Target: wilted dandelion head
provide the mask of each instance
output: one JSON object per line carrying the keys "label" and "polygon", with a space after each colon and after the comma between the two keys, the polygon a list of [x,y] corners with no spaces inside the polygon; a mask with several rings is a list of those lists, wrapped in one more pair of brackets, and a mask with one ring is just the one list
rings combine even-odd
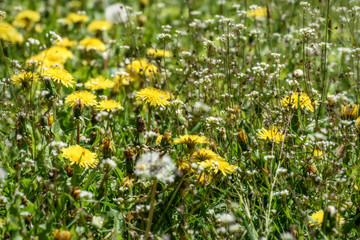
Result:
{"label": "wilted dandelion head", "polygon": [[103,51],[101,52],[106,51],[106,47],[105,45],[100,39],[92,37],[87,37],[83,39],[79,42],[79,47],[88,51],[92,50]]}
{"label": "wilted dandelion head", "polygon": [[112,25],[111,22],[104,20],[93,20],[88,26],[87,30],[91,33],[95,33],[103,31],[107,31],[110,30]]}
{"label": "wilted dandelion head", "polygon": [[6,42],[17,43],[22,43],[24,40],[23,36],[16,30],[13,26],[6,22],[0,22],[0,40],[2,40]]}
{"label": "wilted dandelion head", "polygon": [[12,76],[11,79],[12,83],[18,86],[28,86],[35,82],[37,82],[39,79],[39,77],[37,73],[33,72],[25,71],[23,71],[19,73]]}
{"label": "wilted dandelion head", "polygon": [[284,141],[285,135],[280,132],[277,127],[274,126],[269,129],[263,128],[262,129],[258,131],[257,136],[260,140],[261,139],[268,141],[274,141],[275,143],[279,143],[282,141]]}
{"label": "wilted dandelion head", "polygon": [[296,109],[300,108],[299,107],[299,105],[301,109],[305,109],[309,111],[314,112],[314,109],[313,104],[317,104],[317,102],[312,103],[311,99],[309,97],[306,93],[296,93],[289,96],[284,97],[280,102],[280,106],[283,107],[288,107]]}
{"label": "wilted dandelion head", "polygon": [[67,96],[65,101],[70,107],[81,106],[85,105],[86,106],[92,106],[96,105],[96,96],[90,92],[80,90],[82,91],[77,91]]}
{"label": "wilted dandelion head", "polygon": [[161,155],[157,152],[148,152],[144,153],[136,163],[135,170],[135,174],[140,177],[144,179],[151,179],[155,178],[160,181],[164,183],[169,182],[173,182],[175,177],[174,172],[177,169],[174,163],[168,155]]}
{"label": "wilted dandelion head", "polygon": [[69,72],[64,69],[57,67],[50,67],[52,68],[47,68],[47,69],[43,71],[42,76],[50,78],[55,82],[59,83],[67,87],[71,87],[73,86],[75,82],[73,77]]}
{"label": "wilted dandelion head", "polygon": [[67,37],[65,37],[60,40],[62,41],[57,41],[56,44],[56,46],[60,47],[69,48],[70,48],[76,45],[77,43],[77,41],[73,40],[71,40]]}
{"label": "wilted dandelion head", "polygon": [[147,54],[158,58],[168,58],[173,56],[172,52],[168,50],[159,49],[155,49],[152,48],[148,49],[147,50]]}
{"label": "wilted dandelion head", "polygon": [[136,59],[138,60],[133,60],[126,68],[128,72],[141,77],[142,76],[144,76],[151,79],[158,71],[158,69],[155,65],[150,63],[144,59]]}
{"label": "wilted dandelion head", "polygon": [[231,174],[235,172],[237,168],[238,167],[230,164],[219,156],[216,159],[208,160],[199,163],[199,165],[206,169],[210,170],[213,174],[215,174],[219,173],[219,171],[225,176]]}
{"label": "wilted dandelion head", "polygon": [[135,98],[139,100],[143,101],[150,104],[152,106],[157,107],[159,106],[164,107],[170,104],[170,102],[168,101],[170,98],[170,93],[167,92],[162,90],[150,87],[148,87],[143,89],[142,89],[135,94]]}
{"label": "wilted dandelion head", "polygon": [[109,100],[103,99],[105,100],[101,100],[96,107],[96,110],[101,111],[114,111],[118,109],[123,109],[123,108],[120,103],[119,103],[114,100]]}
{"label": "wilted dandelion head", "polygon": [[114,86],[114,82],[108,79],[106,79],[102,76],[98,76],[97,78],[92,78],[88,81],[85,83],[85,87],[91,90],[99,90],[111,88]]}
{"label": "wilted dandelion head", "polygon": [[343,107],[342,106],[341,113],[341,117],[346,120],[354,120],[358,117],[359,113],[359,105],[357,104],[350,104]]}
{"label": "wilted dandelion head", "polygon": [[239,129],[239,131],[237,133],[237,138],[238,142],[242,143],[246,143],[248,142],[248,138],[246,133],[243,129]]}
{"label": "wilted dandelion head", "polygon": [[82,147],[78,145],[73,145],[75,146],[70,146],[66,148],[61,148],[62,153],[61,156],[70,160],[71,164],[76,164],[84,168],[93,168],[98,164],[98,160],[96,154],[87,149]]}
{"label": "wilted dandelion head", "polygon": [[174,144],[185,144],[190,148],[194,148],[196,144],[208,144],[209,142],[209,141],[205,136],[191,135],[183,135],[179,137],[174,139]]}
{"label": "wilted dandelion head", "polygon": [[84,14],[78,13],[69,13],[65,19],[65,23],[68,25],[73,24],[83,23],[88,21],[88,16]]}
{"label": "wilted dandelion head", "polygon": [[53,234],[54,240],[71,240],[72,236],[71,232],[69,231],[56,229],[56,230],[53,231]]}
{"label": "wilted dandelion head", "polygon": [[34,23],[39,22],[41,17],[39,13],[31,10],[26,10],[19,12],[15,17],[13,24],[14,26],[22,28],[26,28],[30,25]]}

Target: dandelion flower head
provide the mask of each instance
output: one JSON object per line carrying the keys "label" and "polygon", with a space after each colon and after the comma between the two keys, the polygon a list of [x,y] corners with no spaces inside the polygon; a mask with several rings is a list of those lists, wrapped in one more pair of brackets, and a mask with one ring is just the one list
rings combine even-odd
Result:
{"label": "dandelion flower head", "polygon": [[89,31],[87,32],[95,33],[103,31],[107,31],[111,29],[112,24],[108,21],[104,20],[94,20],[89,24],[87,30]]}
{"label": "dandelion flower head", "polygon": [[262,129],[258,131],[257,136],[260,140],[261,139],[269,141],[274,141],[275,143],[279,143],[282,141],[284,141],[285,135],[280,132],[277,127],[274,126],[269,129],[263,128]]}
{"label": "dandelion flower head", "polygon": [[354,120],[358,117],[359,113],[359,105],[357,104],[350,104],[343,107],[342,106],[341,113],[341,117],[346,120]]}
{"label": "dandelion flower head", "polygon": [[23,36],[16,30],[13,26],[6,22],[0,22],[0,40],[13,43],[22,43],[24,40]]}
{"label": "dandelion flower head", "polygon": [[151,79],[158,71],[158,69],[155,65],[148,62],[147,60],[143,59],[136,59],[138,60],[133,60],[126,68],[128,72],[141,77],[142,76],[144,76]]}
{"label": "dandelion flower head", "polygon": [[85,87],[91,90],[99,90],[111,88],[114,86],[114,82],[108,79],[106,79],[102,76],[100,76],[96,78],[91,78],[90,80],[85,83]]}
{"label": "dandelion flower head", "polygon": [[197,144],[208,144],[209,142],[209,141],[205,136],[191,135],[183,135],[178,138],[175,138],[174,140],[174,144],[185,144],[190,148],[196,147],[194,146]]}
{"label": "dandelion flower head", "polygon": [[123,108],[120,103],[119,103],[114,100],[108,100],[104,99],[100,101],[96,107],[96,110],[101,111],[109,111],[107,112],[113,111],[119,109],[123,109]]}
{"label": "dandelion flower head", "polygon": [[100,51],[106,51],[106,47],[105,45],[100,39],[92,37],[87,37],[83,39],[79,42],[79,48],[84,49],[87,51],[95,50]]}
{"label": "dandelion flower head", "polygon": [[83,105],[88,106],[93,106],[97,104],[96,100],[96,96],[90,92],[81,90],[73,93],[68,96],[67,96],[65,101],[70,107],[74,107],[78,105],[83,106]]}
{"label": "dandelion flower head", "polygon": [[67,87],[72,87],[74,84],[75,83],[74,78],[69,72],[64,69],[57,67],[52,67],[44,70],[42,74],[45,77],[51,78],[53,81],[61,84]]}
{"label": "dandelion flower head", "polygon": [[[296,93],[292,94],[292,95],[284,97],[280,102],[280,106],[283,107],[290,107],[296,109],[300,106],[301,109],[305,109],[309,111],[314,112],[314,109],[312,101],[306,93],[300,93],[302,94]],[[313,103],[316,104],[316,102]]]}
{"label": "dandelion flower head", "polygon": [[78,145],[73,145],[75,146],[71,146],[64,148],[61,149],[62,153],[61,156],[70,160],[71,164],[77,164],[81,167],[86,168],[93,168],[98,164],[98,160],[96,154],[87,149],[82,147]]}
{"label": "dandelion flower head", "polygon": [[26,28],[32,24],[38,22],[39,22],[41,17],[39,13],[32,10],[26,10],[19,12],[15,17],[13,24],[15,27]]}
{"label": "dandelion flower head", "polygon": [[65,23],[68,25],[73,24],[83,23],[88,21],[88,16],[84,14],[78,13],[69,13],[65,19]]}
{"label": "dandelion flower head", "polygon": [[70,48],[76,45],[77,43],[77,41],[69,39],[68,37],[65,37],[60,40],[62,41],[57,41],[56,44],[56,46],[66,48]]}
{"label": "dandelion flower head", "polygon": [[151,106],[158,107],[158,106],[165,107],[165,106],[170,104],[170,102],[168,101],[170,98],[170,93],[167,92],[162,90],[150,87],[149,87],[142,89],[135,94],[135,98],[139,100],[143,101],[150,104]]}
{"label": "dandelion flower head", "polygon": [[267,9],[266,7],[250,6],[250,10],[248,11],[247,12],[248,17],[251,18],[259,19],[263,18],[267,16]]}
{"label": "dandelion flower head", "polygon": [[192,161],[196,162],[200,162],[210,160],[217,159],[219,157],[216,153],[209,149],[200,149],[198,150],[192,154],[191,159]]}
{"label": "dandelion flower head", "polygon": [[12,83],[18,86],[25,86],[30,85],[30,84],[38,81],[39,79],[39,77],[37,73],[33,72],[25,71],[23,71],[19,73],[12,76],[11,79]]}
{"label": "dandelion flower head", "polygon": [[173,56],[172,52],[168,50],[157,49],[149,48],[151,49],[147,49],[147,54],[158,58],[168,58]]}
{"label": "dandelion flower head", "polygon": [[203,167],[208,169],[215,174],[219,173],[219,171],[225,176],[231,174],[235,172],[237,168],[237,166],[232,165],[220,157],[216,158],[218,159],[209,160],[203,161],[205,162],[200,162],[199,165]]}

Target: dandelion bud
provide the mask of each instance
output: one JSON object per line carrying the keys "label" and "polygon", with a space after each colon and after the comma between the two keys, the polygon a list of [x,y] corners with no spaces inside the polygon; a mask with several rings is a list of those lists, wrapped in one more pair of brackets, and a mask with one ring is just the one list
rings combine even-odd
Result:
{"label": "dandelion bud", "polygon": [[133,174],[134,170],[133,161],[133,156],[134,154],[132,149],[126,149],[124,152],[124,153],[126,160],[126,170],[128,175],[129,175]]}
{"label": "dandelion bud", "polygon": [[65,170],[66,172],[68,177],[72,177],[74,173],[74,170],[68,165],[65,166]]}
{"label": "dandelion bud", "polygon": [[80,188],[76,187],[75,187],[71,193],[71,195],[76,201],[80,199],[80,192],[81,192]]}
{"label": "dandelion bud", "polygon": [[74,104],[74,117],[75,119],[79,119],[80,115],[81,117],[82,108],[83,110],[83,105],[81,101],[80,100],[78,101]]}
{"label": "dandelion bud", "polygon": [[147,18],[145,15],[139,15],[138,18],[138,22],[140,26],[141,26],[145,25],[148,19]]}
{"label": "dandelion bud", "polygon": [[246,133],[243,129],[239,129],[239,132],[237,134],[237,140],[240,144],[241,147],[243,151],[246,151],[247,149],[248,138]]}
{"label": "dandelion bud", "polygon": [[100,146],[102,148],[103,152],[103,157],[105,158],[109,158],[113,147],[111,143],[111,140],[109,138],[105,137],[102,140],[102,142]]}
{"label": "dandelion bud", "polygon": [[316,167],[312,165],[308,165],[306,168],[306,171],[311,174],[316,174],[317,172],[317,171]]}
{"label": "dandelion bud", "polygon": [[138,115],[137,118],[137,131],[140,133],[144,133],[145,129],[145,123],[141,115]]}

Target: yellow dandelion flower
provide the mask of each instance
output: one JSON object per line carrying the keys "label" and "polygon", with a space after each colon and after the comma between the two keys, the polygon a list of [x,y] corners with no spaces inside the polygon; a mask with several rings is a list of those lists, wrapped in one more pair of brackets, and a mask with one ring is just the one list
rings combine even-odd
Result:
{"label": "yellow dandelion flower", "polygon": [[136,93],[135,97],[136,99],[144,101],[152,106],[156,107],[158,106],[165,107],[165,106],[170,104],[170,102],[168,101],[170,98],[170,93],[167,92],[162,90],[150,87],[148,87],[143,89],[142,89]]}
{"label": "yellow dandelion flower", "polygon": [[[319,211],[314,213],[310,216],[309,224],[310,226],[314,226],[321,227],[323,223],[324,217],[324,211],[322,210]],[[336,221],[340,224],[344,224],[345,222],[344,218],[337,214],[336,219]]]}
{"label": "yellow dandelion flower", "polygon": [[87,37],[83,39],[79,42],[79,47],[86,50],[87,51],[93,50],[102,51],[106,51],[106,47],[105,45],[100,39],[91,37]]}
{"label": "yellow dandelion flower", "polygon": [[31,10],[26,10],[19,12],[15,17],[13,24],[15,27],[26,28],[32,24],[38,22],[39,22],[41,17],[39,13]]}
{"label": "yellow dandelion flower", "polygon": [[101,100],[96,107],[96,110],[101,111],[114,111],[118,109],[123,109],[123,108],[120,103],[119,103],[114,100],[109,100],[103,99],[105,100]]}
{"label": "yellow dandelion flower", "polygon": [[147,54],[158,58],[168,58],[173,56],[172,52],[167,50],[160,49],[156,49],[150,48],[151,49],[147,49]]}
{"label": "yellow dandelion flower", "polygon": [[30,84],[38,81],[39,79],[39,78],[38,74],[34,72],[29,72],[23,71],[19,73],[12,76],[11,79],[11,80],[14,85],[21,86],[26,86],[30,85]]}
{"label": "yellow dandelion flower", "polygon": [[102,76],[100,76],[96,78],[91,78],[90,80],[85,83],[85,87],[91,90],[99,90],[111,88],[114,86],[114,82],[108,79],[106,79]]}
{"label": "yellow dandelion flower", "polygon": [[0,22],[0,40],[13,43],[22,43],[24,40],[23,36],[16,30],[13,26],[6,22]]}
{"label": "yellow dandelion flower", "polygon": [[67,37],[63,37],[61,41],[57,41],[56,44],[56,46],[66,48],[70,48],[76,45],[77,43],[77,41],[73,40],[71,40]]}
{"label": "yellow dandelion flower", "polygon": [[263,18],[267,16],[267,8],[265,7],[257,7],[259,8],[249,10],[248,12],[247,10],[247,14],[249,18],[254,18],[259,19]]}
{"label": "yellow dandelion flower", "polygon": [[144,59],[136,59],[138,60],[133,60],[126,68],[128,72],[136,76],[140,77],[144,76],[151,79],[153,76],[157,74],[159,70],[158,69],[155,65],[150,63]]}
{"label": "yellow dandelion flower", "polygon": [[218,157],[218,158],[210,160],[207,160],[199,163],[199,165],[206,169],[209,169],[212,173],[216,174],[220,172],[219,171],[225,176],[229,174],[231,174],[235,172],[237,168],[237,166],[232,165],[220,157]]}
{"label": "yellow dandelion flower", "polygon": [[81,167],[86,168],[91,167],[89,168],[93,168],[98,164],[98,160],[96,154],[87,149],[82,147],[78,145],[73,145],[75,146],[70,146],[66,148],[61,148],[62,153],[62,157],[66,158],[70,160],[71,164],[77,164]]}
{"label": "yellow dandelion flower", "polygon": [[209,184],[212,180],[212,179],[211,175],[205,174],[203,171],[203,173],[195,175],[195,176],[198,180],[201,185]]}
{"label": "yellow dandelion flower", "polygon": [[179,137],[174,139],[174,144],[185,144],[190,148],[194,148],[196,144],[208,144],[209,142],[209,141],[205,136],[191,135],[183,135]]}
{"label": "yellow dandelion flower", "polygon": [[111,29],[112,25],[109,21],[103,20],[94,20],[89,24],[87,29],[88,31],[89,32],[94,33],[103,31],[107,31]]}
{"label": "yellow dandelion flower", "polygon": [[90,92],[81,90],[73,93],[68,96],[67,95],[65,102],[69,105],[67,106],[73,107],[78,105],[83,106],[83,105],[88,106],[93,106],[97,104],[96,100],[96,96]]}
{"label": "yellow dandelion flower", "polygon": [[323,151],[320,149],[316,147],[314,150],[313,155],[315,158],[323,158]]}
{"label": "yellow dandelion flower", "polygon": [[70,231],[55,229],[57,230],[54,230],[53,234],[54,240],[71,240],[72,235]]}
{"label": "yellow dandelion flower", "polygon": [[35,28],[35,32],[40,33],[44,32],[43,31],[43,29],[41,25],[40,24],[36,24],[34,30]]}
{"label": "yellow dandelion flower", "polygon": [[64,47],[54,46],[53,47],[46,49],[38,54],[26,60],[26,64],[29,65],[34,65],[48,68],[54,66],[63,67],[63,66],[68,59],[72,59],[73,55],[71,51]]}
{"label": "yellow dandelion flower", "polygon": [[317,102],[312,103],[311,99],[309,97],[306,93],[300,93],[302,94],[296,93],[289,96],[284,97],[280,102],[280,106],[283,107],[289,107],[297,109],[298,109],[299,105],[301,109],[305,109],[309,111],[314,112],[314,109],[313,104],[317,104]]}
{"label": "yellow dandelion flower", "polygon": [[43,71],[42,75],[45,77],[51,78],[53,81],[61,84],[67,87],[72,87],[74,84],[75,83],[74,78],[69,72],[64,69],[56,67],[50,67],[52,68],[47,68],[47,69]]}
{"label": "yellow dandelion flower", "polygon": [[355,125],[356,128],[359,129],[360,129],[360,118],[359,116],[356,120]]}
{"label": "yellow dandelion flower", "polygon": [[186,160],[182,161],[179,159],[177,162],[177,166],[178,170],[183,172],[185,173],[192,172],[193,170],[191,166],[191,163],[190,162]]}
{"label": "yellow dandelion flower", "polygon": [[346,120],[354,120],[358,117],[359,113],[359,105],[357,104],[350,104],[343,107],[342,106],[341,113],[341,117]]}
{"label": "yellow dandelion flower", "polygon": [[195,162],[200,162],[210,160],[217,159],[219,156],[211,150],[209,149],[200,149],[193,153],[192,157],[191,155],[191,160]]}
{"label": "yellow dandelion flower", "polygon": [[68,25],[72,24],[76,24],[86,22],[88,21],[88,16],[84,14],[73,13],[69,13],[65,19],[65,23]]}
{"label": "yellow dandelion flower", "polygon": [[285,135],[280,132],[277,127],[274,126],[269,129],[270,130],[263,128],[257,132],[257,136],[260,140],[261,139],[269,141],[274,141],[275,143],[279,143],[282,141],[284,141]]}

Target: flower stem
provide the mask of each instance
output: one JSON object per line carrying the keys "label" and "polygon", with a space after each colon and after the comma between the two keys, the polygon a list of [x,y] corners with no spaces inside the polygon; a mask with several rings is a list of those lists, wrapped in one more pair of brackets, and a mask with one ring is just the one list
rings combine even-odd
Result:
{"label": "flower stem", "polygon": [[149,234],[151,227],[154,211],[155,196],[156,192],[157,183],[157,179],[155,178],[153,183],[153,187],[151,195],[151,202],[149,215],[146,228],[145,235],[145,240],[147,240],[149,238]]}

